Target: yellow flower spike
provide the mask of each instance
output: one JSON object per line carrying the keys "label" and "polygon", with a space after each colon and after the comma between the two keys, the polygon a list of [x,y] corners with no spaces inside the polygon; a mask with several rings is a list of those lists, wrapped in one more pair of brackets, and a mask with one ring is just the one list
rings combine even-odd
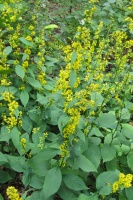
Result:
{"label": "yellow flower spike", "polygon": [[22,199],[19,194],[18,190],[13,186],[9,186],[6,191],[6,193],[9,199],[12,200],[22,200]]}
{"label": "yellow flower spike", "polygon": [[113,183],[112,188],[112,192],[115,193],[119,190],[119,182],[117,181]]}

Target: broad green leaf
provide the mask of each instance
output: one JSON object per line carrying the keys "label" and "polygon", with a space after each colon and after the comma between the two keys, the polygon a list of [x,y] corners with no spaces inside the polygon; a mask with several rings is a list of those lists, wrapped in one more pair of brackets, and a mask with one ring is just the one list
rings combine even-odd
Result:
{"label": "broad green leaf", "polygon": [[52,61],[50,62],[55,63],[59,62],[60,61],[56,58],[51,57],[49,56],[45,56],[47,60]]}
{"label": "broad green leaf", "polygon": [[131,115],[130,114],[129,110],[127,108],[123,108],[121,114],[121,119],[124,119],[129,120]]}
{"label": "broad green leaf", "polygon": [[47,148],[41,151],[36,155],[34,156],[28,161],[31,167],[35,172],[37,175],[41,176],[45,176],[47,171],[49,167],[49,165],[47,161],[52,159],[53,158],[57,155],[58,155],[60,151],[56,149],[51,148]]}
{"label": "broad green leaf", "polygon": [[100,103],[101,105],[104,99],[102,95],[96,92],[93,92],[91,95],[91,100],[93,100],[94,101],[96,106],[100,105]]}
{"label": "broad green leaf", "polygon": [[121,131],[125,136],[126,137],[133,140],[133,126],[132,126],[129,124],[122,124],[122,130]]}
{"label": "broad green leaf", "polygon": [[11,46],[7,46],[7,48],[6,46],[3,53],[6,55],[9,55],[12,51],[12,47]]}
{"label": "broad green leaf", "polygon": [[109,171],[115,171],[113,170],[117,169],[117,158],[114,158],[114,159],[105,163],[106,165],[106,170]]}
{"label": "broad green leaf", "polygon": [[6,157],[8,161],[11,168],[12,169],[17,172],[24,172],[26,164],[25,162],[25,158],[20,156],[21,157],[17,156],[6,155]]}
{"label": "broad green leaf", "polygon": [[25,39],[27,38],[21,37],[18,39],[23,43],[29,46],[34,47],[33,43],[27,40]]}
{"label": "broad green leaf", "polygon": [[74,51],[72,54],[71,62],[72,64],[76,61],[77,55],[78,54]]}
{"label": "broad green leaf", "polygon": [[99,129],[95,127],[93,128],[92,129],[89,134],[89,136],[95,135],[95,136],[99,137],[103,137],[103,135],[99,130]]}
{"label": "broad green leaf", "polygon": [[73,191],[68,188],[67,187],[63,182],[62,182],[61,186],[58,192],[59,196],[64,200],[72,199],[73,200],[77,200],[77,196]]}
{"label": "broad green leaf", "polygon": [[17,128],[18,127],[14,127],[11,132],[10,135],[12,141],[14,145],[17,149],[18,150],[19,150],[20,142],[20,134]]}
{"label": "broad green leaf", "polygon": [[40,115],[35,112],[31,111],[28,112],[28,113],[31,120],[37,123],[38,124],[40,124],[41,120]]}
{"label": "broad green leaf", "polygon": [[37,101],[42,105],[46,106],[48,102],[48,98],[45,96],[38,93],[37,94],[37,100],[35,101]]}
{"label": "broad green leaf", "polygon": [[74,161],[76,166],[77,166],[83,170],[83,171],[88,172],[96,172],[97,171],[95,167],[90,160],[89,160],[84,156],[82,155],[76,158],[75,159]]}
{"label": "broad green leaf", "polygon": [[77,130],[77,136],[82,140],[85,142],[85,135],[81,129],[77,128],[76,132]]}
{"label": "broad green leaf", "polygon": [[97,146],[93,144],[89,144],[87,149],[85,153],[85,155],[92,163],[95,167],[97,169],[100,164],[101,160],[101,154],[99,146]]}
{"label": "broad green leaf", "polygon": [[24,106],[25,108],[29,100],[29,95],[27,91],[25,90],[20,93],[20,98],[21,102]]}
{"label": "broad green leaf", "polygon": [[101,189],[99,193],[101,195],[108,195],[112,193],[112,186],[111,185],[107,185],[102,188]]}
{"label": "broad green leaf", "polygon": [[1,151],[0,153],[0,166],[8,162],[7,158],[5,156]]}
{"label": "broad green leaf", "polygon": [[33,188],[38,189],[42,189],[43,188],[44,180],[42,178],[35,174],[34,173],[32,177],[29,185]]}
{"label": "broad green leaf", "polygon": [[105,162],[112,160],[116,155],[116,151],[114,147],[108,144],[103,144],[102,148],[101,149],[101,155],[104,163]]}
{"label": "broad green leaf", "polygon": [[22,128],[28,133],[30,133],[32,129],[32,121],[31,120],[28,116],[24,116],[24,118],[22,120]]}
{"label": "broad green leaf", "polygon": [[8,172],[4,171],[5,170],[0,170],[0,183],[5,183],[12,179]]}
{"label": "broad green leaf", "polygon": [[58,126],[61,133],[62,133],[63,128],[64,128],[69,121],[69,117],[67,115],[63,115],[59,118],[58,122]]}
{"label": "broad green leaf", "polygon": [[44,185],[43,186],[43,190],[45,199],[46,199],[57,192],[59,190],[62,180],[62,176],[61,172],[59,168],[56,167],[51,169],[47,172],[45,179]]}
{"label": "broad green leaf", "polygon": [[25,187],[27,187],[29,184],[31,180],[31,173],[30,169],[26,169],[23,173],[22,182]]}
{"label": "broad green leaf", "polygon": [[50,29],[60,28],[58,26],[54,24],[50,24],[50,25],[45,26],[45,30]]}
{"label": "broad green leaf", "polygon": [[42,88],[41,83],[37,80],[35,80],[35,79],[31,77],[27,77],[26,79],[28,83],[32,86],[37,89],[41,89]]}
{"label": "broad green leaf", "polygon": [[119,174],[120,172],[116,170],[117,171],[110,171],[104,172],[98,175],[97,179],[96,180],[96,186],[97,190],[100,190],[104,187],[108,185],[106,184],[112,184],[116,181],[118,180],[119,176]]}
{"label": "broad green leaf", "polygon": [[27,59],[28,55],[28,54],[23,53],[22,60],[23,62]]}
{"label": "broad green leaf", "polygon": [[2,126],[1,128],[0,137],[0,141],[4,142],[2,141],[9,142],[10,137],[10,133],[9,135],[8,130],[6,126]]}
{"label": "broad green leaf", "polygon": [[130,152],[127,156],[127,163],[131,170],[133,171],[133,152]]}
{"label": "broad green leaf", "polygon": [[4,200],[3,196],[0,194],[0,200]]}
{"label": "broad green leaf", "polygon": [[127,200],[132,200],[133,198],[133,186],[129,188],[126,188],[125,191],[127,197]]}
{"label": "broad green leaf", "polygon": [[73,69],[70,74],[70,86],[73,87],[76,81],[76,73]]}
{"label": "broad green leaf", "polygon": [[0,4],[0,10],[2,10],[5,5],[6,4]]}
{"label": "broad green leaf", "polygon": [[99,126],[101,127],[115,129],[117,124],[117,121],[115,115],[114,115],[111,113],[104,113],[100,115],[96,121]]}
{"label": "broad green leaf", "polygon": [[67,187],[73,190],[78,191],[83,190],[87,190],[88,189],[84,182],[79,176],[72,174],[68,174],[64,176],[63,179],[64,182]]}
{"label": "broad green leaf", "polygon": [[61,113],[62,115],[62,112],[59,108],[55,107],[57,108],[52,108],[51,111],[51,115],[50,113],[51,117],[50,123],[53,125],[57,125],[58,123],[58,118],[59,120]]}
{"label": "broad green leaf", "polygon": [[107,133],[107,134],[104,139],[104,143],[107,144],[111,144],[113,138],[111,137],[113,137],[112,133]]}
{"label": "broad green leaf", "polygon": [[49,85],[48,84],[44,85],[44,88],[50,91],[52,91],[54,89],[53,85]]}
{"label": "broad green leaf", "polygon": [[96,194],[89,196],[88,196],[84,194],[80,194],[78,200],[98,200],[98,196]]}
{"label": "broad green leaf", "polygon": [[115,0],[108,0],[109,3],[115,3],[117,1]]}
{"label": "broad green leaf", "polygon": [[36,173],[39,177],[40,176],[44,177],[45,176],[47,171],[48,171],[49,167],[49,165],[47,161],[46,162],[45,158],[40,157],[39,154],[35,156],[28,161],[29,164],[35,175]]}
{"label": "broad green leaf", "polygon": [[17,65],[15,68],[15,71],[17,75],[23,79],[25,75],[25,73],[23,67],[21,65]]}

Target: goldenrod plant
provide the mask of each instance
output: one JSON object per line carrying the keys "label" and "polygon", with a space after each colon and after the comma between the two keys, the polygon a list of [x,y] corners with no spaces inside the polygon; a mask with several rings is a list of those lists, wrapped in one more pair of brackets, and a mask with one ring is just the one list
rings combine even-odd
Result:
{"label": "goldenrod plant", "polygon": [[[108,200],[132,200],[133,192],[133,128],[132,124],[133,106],[133,101],[132,97],[133,91],[133,62],[133,1],[121,0],[91,0],[82,2],[86,8],[82,13],[82,24],[77,21],[73,30],[67,31],[66,38],[62,40],[61,24],[56,21],[45,21],[47,17],[43,11],[50,4],[54,3],[61,9],[60,5],[63,5],[63,1],[56,2],[39,0],[34,1],[14,0],[0,1],[0,12],[1,16],[0,23],[0,58],[0,120],[1,124],[0,135],[0,185],[3,190],[0,197],[2,199],[7,198],[11,200],[19,199],[26,200],[52,200],[56,199],[63,200],[97,200],[101,199]],[[80,0],[75,0],[74,3],[69,1],[69,4],[75,12],[71,12],[69,17],[75,13]],[[70,22],[71,29],[74,24],[75,20]],[[19,187],[16,185],[19,181]]]}

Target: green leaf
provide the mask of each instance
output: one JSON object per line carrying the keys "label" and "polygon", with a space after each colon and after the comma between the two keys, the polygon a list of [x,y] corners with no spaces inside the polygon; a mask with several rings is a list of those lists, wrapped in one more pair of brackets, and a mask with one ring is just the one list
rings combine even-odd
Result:
{"label": "green leaf", "polygon": [[107,185],[105,186],[100,190],[99,194],[102,195],[108,195],[112,193],[112,186],[111,185]]}
{"label": "green leaf", "polygon": [[43,187],[44,181],[45,180],[41,179],[42,178],[37,175],[35,174],[34,173],[32,177],[29,185],[33,188],[38,189],[42,189]]}
{"label": "green leaf", "polygon": [[32,86],[37,89],[41,89],[42,88],[41,83],[37,80],[35,80],[35,79],[31,77],[27,77],[26,79],[28,83]]}
{"label": "green leaf", "polygon": [[73,87],[76,81],[76,73],[73,69],[70,74],[70,86]]}
{"label": "green leaf", "polygon": [[109,3],[115,3],[117,1],[115,0],[108,0]]}
{"label": "green leaf", "polygon": [[76,61],[77,55],[78,54],[74,51],[72,54],[71,62],[72,64]]}
{"label": "green leaf", "polygon": [[89,134],[89,136],[93,136],[94,135],[98,137],[104,137],[102,133],[100,132],[98,128],[94,127]]}
{"label": "green leaf", "polygon": [[25,90],[20,93],[20,98],[21,102],[24,106],[25,108],[29,100],[29,95],[27,91]]}
{"label": "green leaf", "polygon": [[99,167],[101,160],[101,154],[99,146],[93,144],[89,144],[87,149],[85,153],[85,155],[92,163],[95,167],[97,169]]}
{"label": "green leaf", "polygon": [[5,183],[12,179],[8,172],[4,171],[5,170],[0,170],[0,183]]}
{"label": "green leaf", "polygon": [[6,126],[2,126],[1,128],[0,137],[0,141],[2,141],[9,142],[10,136],[10,135]]}
{"label": "green leaf", "polygon": [[3,53],[6,55],[9,55],[12,51],[12,47],[11,46],[7,46],[7,48],[6,46]]}
{"label": "green leaf", "polygon": [[38,93],[37,94],[37,100],[35,101],[37,101],[42,105],[46,106],[48,102],[48,98],[45,96]]}
{"label": "green leaf", "polygon": [[133,198],[133,186],[129,188],[126,188],[125,191],[127,197],[127,200],[132,200]]}
{"label": "green leaf", "polygon": [[129,120],[131,115],[130,114],[129,110],[127,108],[123,108],[121,114],[121,119],[125,120],[123,119],[128,120]]}
{"label": "green leaf", "polygon": [[28,40],[25,39],[27,38],[21,37],[18,39],[23,43],[29,46],[34,47],[33,43],[28,41]]}
{"label": "green leaf", "polygon": [[115,115],[114,115],[111,113],[104,113],[100,115],[96,121],[99,126],[101,127],[115,129],[117,124],[117,121]]}
{"label": "green leaf", "polygon": [[0,4],[0,10],[2,10],[5,5],[6,4]]}
{"label": "green leaf", "polygon": [[54,24],[50,24],[50,25],[45,26],[45,30],[51,29],[60,28],[58,26]]}
{"label": "green leaf", "polygon": [[77,196],[73,191],[66,187],[66,185],[62,182],[61,186],[58,192],[58,195],[64,200],[69,200],[67,199],[73,200],[77,200]]}
{"label": "green leaf", "polygon": [[43,190],[45,199],[46,199],[57,192],[59,190],[62,180],[62,176],[61,172],[59,168],[56,167],[51,169],[47,172],[45,179],[44,185],[43,186]]}
{"label": "green leaf", "polygon": [[42,176],[42,177],[46,175],[47,170],[49,169],[49,165],[47,161],[46,162],[45,158],[43,158],[38,155],[35,156],[28,161],[29,164],[35,175],[36,173],[38,176]]}
{"label": "green leaf", "polygon": [[126,137],[133,140],[133,126],[132,126],[129,124],[122,124],[122,130],[121,131],[125,136]]}
{"label": "green leaf", "polygon": [[16,156],[6,155],[6,157],[12,170],[13,170],[17,172],[24,172],[25,168],[25,164],[26,166],[25,162],[25,158],[20,156]]}
{"label": "green leaf", "polygon": [[25,187],[27,187],[29,184],[31,180],[31,171],[28,169],[26,169],[23,173],[22,182]]}
{"label": "green leaf", "polygon": [[64,128],[69,121],[69,117],[67,115],[63,115],[59,118],[58,122],[58,126],[61,133],[62,133],[63,128]]}
{"label": "green leaf", "polygon": [[36,155],[34,156],[28,161],[31,167],[35,172],[37,175],[41,176],[45,176],[47,171],[49,167],[49,165],[47,161],[52,159],[53,158],[57,155],[58,155],[60,151],[56,149],[48,148],[46,149],[45,149],[41,151]]}
{"label": "green leaf", "polygon": [[15,127],[14,127],[11,132],[10,134],[12,141],[14,145],[17,149],[18,150],[19,150],[20,144],[20,134],[17,128]]}
{"label": "green leaf", "polygon": [[84,182],[83,181],[79,176],[72,174],[68,174],[64,176],[63,179],[64,182],[67,187],[73,190],[78,191],[83,190],[87,190],[88,189]]}
{"label": "green leaf", "polygon": [[83,171],[88,172],[97,172],[96,168],[95,167],[90,160],[89,160],[84,156],[82,155],[76,158],[75,159],[74,161],[75,165],[82,169]]}
{"label": "green leaf", "polygon": [[17,75],[23,79],[25,75],[24,69],[23,69],[21,65],[17,65],[15,68],[15,71]]}
{"label": "green leaf", "polygon": [[133,171],[133,152],[130,152],[127,156],[127,163],[130,169]]}
{"label": "green leaf", "polygon": [[4,200],[3,196],[0,194],[0,200]]}
{"label": "green leaf", "polygon": [[31,120],[37,123],[38,124],[40,124],[41,120],[41,119],[39,114],[35,113],[35,111],[29,111],[28,113]]}
{"label": "green leaf", "polygon": [[53,63],[56,63],[60,61],[56,58],[51,57],[49,56],[45,56],[46,58],[47,59]]}
{"label": "green leaf", "polygon": [[107,144],[111,144],[113,138],[111,137],[113,137],[112,133],[107,133],[107,134],[104,139],[104,143]]}
{"label": "green leaf", "polygon": [[98,176],[96,180],[96,186],[97,190],[100,190],[104,187],[108,185],[106,184],[112,184],[116,181],[118,180],[119,176],[119,174],[120,172],[116,170],[117,171],[110,171],[104,172],[99,175]]}
{"label": "green leaf", "polygon": [[104,144],[101,149],[101,155],[104,163],[105,162],[112,160],[116,155],[116,151],[114,147],[108,144]]}
{"label": "green leaf", "polygon": [[8,162],[7,158],[5,156],[1,151],[0,153],[0,166]]}
{"label": "green leaf", "polygon": [[22,121],[22,127],[26,132],[30,133],[32,129],[32,123],[31,119],[27,116],[24,116],[23,120]]}
{"label": "green leaf", "polygon": [[80,194],[78,200],[98,200],[98,196],[96,194],[89,196],[88,196],[84,194]]}

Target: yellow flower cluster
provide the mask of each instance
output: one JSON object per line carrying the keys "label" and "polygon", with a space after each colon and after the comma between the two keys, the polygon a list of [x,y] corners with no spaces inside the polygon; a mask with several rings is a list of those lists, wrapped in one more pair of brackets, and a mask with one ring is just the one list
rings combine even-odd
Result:
{"label": "yellow flower cluster", "polygon": [[[60,149],[62,153],[62,157],[68,156],[69,154],[63,152],[68,152],[68,141],[70,136],[73,135],[73,138],[76,138],[76,129],[80,123],[80,119],[82,114],[86,117],[89,127],[89,119],[101,112],[101,107],[103,102],[97,103],[98,99],[93,97],[99,95],[105,99],[107,104],[112,97],[114,104],[124,107],[123,96],[123,92],[126,87],[126,92],[130,94],[130,85],[132,78],[130,74],[130,70],[127,70],[127,65],[133,58],[132,48],[133,46],[133,42],[125,31],[116,29],[112,31],[111,25],[106,25],[107,33],[106,37],[103,37],[103,32],[105,24],[101,20],[91,35],[92,30],[92,26],[94,26],[92,18],[94,13],[96,12],[97,6],[96,7],[97,0],[91,0],[91,9],[85,11],[85,25],[77,28],[77,33],[74,40],[71,45],[66,45],[63,49],[65,56],[66,65],[65,69],[60,70],[59,78],[56,85],[55,90],[56,91],[60,90],[64,99],[64,112],[70,117],[69,121],[63,129],[63,136],[66,142],[61,145]],[[86,127],[83,133],[88,134],[87,127]],[[132,19],[130,16],[127,21]],[[123,77],[123,71],[125,75]]]}
{"label": "yellow flower cluster", "polygon": [[13,186],[9,186],[6,191],[6,193],[8,197],[8,199],[13,200],[22,200],[22,199],[19,194],[18,190]]}
{"label": "yellow flower cluster", "polygon": [[22,145],[23,149],[27,148],[26,147],[26,142],[27,142],[25,138],[21,138],[20,144]]}
{"label": "yellow flower cluster", "polygon": [[112,186],[112,192],[115,193],[119,190],[119,187],[120,189],[123,185],[124,188],[128,188],[132,186],[133,176],[132,174],[128,174],[126,175],[122,173],[121,174],[120,172],[118,181],[114,182]]}
{"label": "yellow flower cluster", "polygon": [[4,78],[1,80],[1,85],[3,86],[7,86],[11,85],[11,84],[10,80],[8,83],[8,80]]}
{"label": "yellow flower cluster", "polygon": [[17,125],[17,124],[21,126],[22,124],[21,115],[22,117],[22,111],[19,111],[18,117],[16,117],[15,112],[16,109],[18,109],[18,102],[14,100],[14,97],[12,93],[10,92],[5,91],[5,92],[2,93],[3,99],[4,97],[5,102],[7,102],[7,104],[9,112],[8,116],[4,114],[3,115],[3,123],[6,123],[7,124],[9,129]]}

